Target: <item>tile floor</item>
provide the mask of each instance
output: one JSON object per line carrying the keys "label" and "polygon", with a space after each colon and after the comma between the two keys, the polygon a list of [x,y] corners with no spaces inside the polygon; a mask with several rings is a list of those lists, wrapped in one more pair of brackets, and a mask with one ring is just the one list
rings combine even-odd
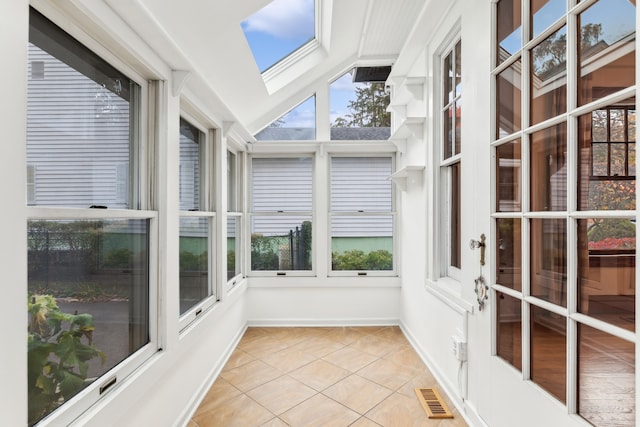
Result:
{"label": "tile floor", "polygon": [[428,418],[414,392],[414,388],[436,387],[444,397],[444,392],[408,342],[398,327],[278,328],[250,327],[245,333],[220,375],[207,394],[187,427],[252,427],[269,426],[322,427],[335,426],[460,427],[468,425],[445,396],[445,402],[454,415],[454,419],[440,420]]}

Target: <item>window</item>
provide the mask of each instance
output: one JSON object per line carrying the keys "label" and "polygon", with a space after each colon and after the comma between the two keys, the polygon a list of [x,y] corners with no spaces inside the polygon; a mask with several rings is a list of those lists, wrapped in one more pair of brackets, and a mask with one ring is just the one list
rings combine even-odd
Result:
{"label": "window", "polygon": [[242,259],[241,255],[242,241],[241,237],[242,223],[242,212],[240,192],[242,185],[241,177],[242,165],[241,159],[238,154],[231,151],[227,151],[227,255],[227,280],[230,281],[232,286],[236,284],[237,278],[242,276]]}
{"label": "window", "polygon": [[353,82],[353,74],[355,70],[351,70],[330,84],[330,104],[331,140],[387,140],[390,136],[391,115],[387,111],[390,101],[390,96],[385,90],[384,82],[369,82],[361,83]]}
{"label": "window", "polygon": [[157,237],[157,213],[144,204],[149,192],[139,186],[139,177],[145,162],[138,161],[141,145],[139,132],[141,108],[139,84],[104,61],[32,8],[30,16],[29,62],[34,66],[28,86],[27,167],[29,172],[28,203],[28,360],[29,426],[51,415],[66,425],[100,397],[103,390],[128,375],[157,349],[152,343],[150,312],[155,251],[149,243]]}
{"label": "window", "polygon": [[461,100],[462,91],[461,70],[461,42],[459,39],[442,57],[442,96],[440,105],[441,117],[440,176],[440,201],[442,208],[441,215],[444,225],[441,229],[442,236],[441,240],[445,246],[441,248],[443,256],[440,261],[440,276],[458,279],[461,266],[461,237],[460,233],[461,193]]}
{"label": "window", "polygon": [[330,187],[331,259],[333,272],[358,272],[361,276],[374,271],[385,271],[390,272],[394,270],[393,248],[394,244],[393,236],[394,212],[391,181],[387,178],[392,174],[392,157],[331,157]]}
{"label": "window", "polygon": [[255,138],[260,141],[275,141],[294,140],[298,141],[309,140],[315,140],[316,136],[316,113],[315,96],[312,96],[289,112],[278,119],[266,128],[256,134]]}
{"label": "window", "polygon": [[251,271],[275,272],[279,275],[286,275],[288,271],[312,271],[313,174],[313,157],[290,157],[266,158],[253,157],[251,166]]}
{"label": "window", "polygon": [[207,134],[185,119],[180,118],[180,162],[179,185],[180,215],[180,306],[181,323],[187,323],[201,312],[202,302],[208,299],[211,304],[215,299],[215,279],[213,258],[215,219],[215,215],[212,211],[213,200],[210,193],[212,180],[210,167],[213,163],[213,151]]}
{"label": "window", "polygon": [[[494,322],[497,355],[512,365],[574,413],[598,427],[614,422],[618,425],[635,425],[635,324],[636,194],[635,3],[625,0],[605,0],[570,2],[559,0],[499,0],[496,6],[497,28],[496,62],[493,74],[496,93],[495,166],[496,283],[492,285],[498,305]],[[608,402],[600,397],[604,387],[621,398]]]}

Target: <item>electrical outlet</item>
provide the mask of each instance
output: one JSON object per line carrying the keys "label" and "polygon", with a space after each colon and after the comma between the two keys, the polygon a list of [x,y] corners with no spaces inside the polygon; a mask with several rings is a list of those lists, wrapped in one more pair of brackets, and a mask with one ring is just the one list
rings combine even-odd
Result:
{"label": "electrical outlet", "polygon": [[462,361],[467,361],[467,343],[457,336],[452,336],[453,348],[453,353],[457,360]]}

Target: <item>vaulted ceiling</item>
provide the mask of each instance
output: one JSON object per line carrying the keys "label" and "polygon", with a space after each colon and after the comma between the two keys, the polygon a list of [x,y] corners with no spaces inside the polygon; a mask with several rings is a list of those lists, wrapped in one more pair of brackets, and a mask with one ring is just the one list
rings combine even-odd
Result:
{"label": "vaulted ceiling", "polygon": [[265,80],[259,71],[241,27],[241,22],[267,4],[271,0],[104,0],[117,14],[134,28],[150,47],[169,60],[171,68],[189,71],[205,82],[248,131],[255,133],[316,92],[325,90],[328,83],[356,65],[393,65],[429,0],[318,0],[321,19],[320,46],[296,61],[292,61]]}

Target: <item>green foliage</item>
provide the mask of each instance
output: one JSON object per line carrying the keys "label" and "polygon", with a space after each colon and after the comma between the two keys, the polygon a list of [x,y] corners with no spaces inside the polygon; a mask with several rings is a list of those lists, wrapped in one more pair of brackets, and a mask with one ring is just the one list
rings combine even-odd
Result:
{"label": "green foliage", "polygon": [[342,253],[334,252],[332,254],[332,270],[392,270],[393,266],[393,258],[391,253],[386,250],[378,250],[367,253],[360,250],[350,250]]}
{"label": "green foliage", "polygon": [[204,271],[208,270],[208,255],[207,250],[199,255],[194,254],[188,251],[182,251],[180,254],[180,271]]}
{"label": "green foliage", "polygon": [[594,223],[587,232],[588,241],[593,242],[597,242],[609,238],[618,238],[631,237],[635,238],[636,228],[634,223],[627,219],[601,219]]}
{"label": "green foliage", "polygon": [[94,328],[92,315],[88,314],[69,314],[60,311],[55,298],[50,295],[28,295],[28,386],[29,408],[28,421],[31,426],[83,389],[87,384],[88,361],[98,357],[105,363],[105,355],[92,344],[92,337]]}
{"label": "green foliage", "polygon": [[279,265],[278,262],[278,255],[274,246],[273,238],[267,237],[257,233],[251,234],[251,269],[257,271],[261,271],[278,270]]}
{"label": "green foliage", "polygon": [[105,256],[104,263],[104,267],[117,268],[130,268],[133,266],[134,260],[133,252],[126,248],[119,248],[111,251]]}
{"label": "green foliage", "polygon": [[359,87],[355,87],[356,99],[349,101],[348,107],[350,111],[346,118],[340,117],[336,118],[332,126],[335,127],[390,127],[390,113],[386,111],[390,101],[390,96],[385,90],[383,83],[369,83]]}
{"label": "green foliage", "polygon": [[301,248],[303,255],[303,264],[299,269],[307,270],[311,270],[311,256],[312,234],[312,223],[309,221],[304,221],[301,226],[301,233],[300,238],[302,242],[302,246]]}

